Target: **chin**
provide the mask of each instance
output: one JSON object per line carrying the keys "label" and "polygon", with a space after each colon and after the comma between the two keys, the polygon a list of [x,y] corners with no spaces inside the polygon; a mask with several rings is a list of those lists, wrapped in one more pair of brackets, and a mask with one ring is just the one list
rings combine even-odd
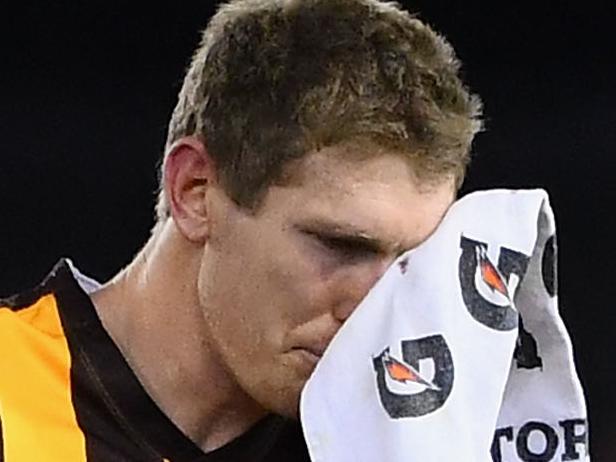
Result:
{"label": "chin", "polygon": [[244,382],[244,389],[260,407],[268,412],[274,413],[295,420],[299,419],[299,407],[302,390],[314,370],[314,361],[307,361],[305,355],[294,353],[284,355],[281,361],[270,368],[262,367],[258,369],[259,375],[253,375]]}
{"label": "chin", "polygon": [[299,408],[301,393],[306,381],[305,379],[300,381],[296,381],[291,385],[279,388],[273,393],[269,394],[266,399],[261,400],[261,405],[270,412],[295,420],[299,420]]}

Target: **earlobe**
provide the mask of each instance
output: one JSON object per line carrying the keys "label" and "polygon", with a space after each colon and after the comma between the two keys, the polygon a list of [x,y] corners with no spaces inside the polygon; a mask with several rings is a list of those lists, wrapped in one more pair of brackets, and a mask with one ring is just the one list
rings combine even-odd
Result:
{"label": "earlobe", "polygon": [[178,229],[185,238],[196,243],[203,243],[208,237],[208,213],[206,199],[207,192],[216,180],[213,162],[203,142],[195,137],[184,137],[173,143],[169,150],[165,161],[163,182],[172,217]]}

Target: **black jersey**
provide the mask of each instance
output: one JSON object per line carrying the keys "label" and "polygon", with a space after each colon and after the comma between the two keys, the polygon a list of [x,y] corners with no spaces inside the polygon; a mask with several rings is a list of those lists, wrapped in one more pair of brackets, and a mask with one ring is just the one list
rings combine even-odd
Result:
{"label": "black jersey", "polygon": [[299,423],[274,415],[264,418],[243,435],[220,448],[206,454],[177,428],[150,398],[101,324],[90,298],[80,287],[66,261],[61,261],[42,284],[32,291],[0,302],[0,462],[121,462],[125,461],[154,462],[231,462],[310,461]]}

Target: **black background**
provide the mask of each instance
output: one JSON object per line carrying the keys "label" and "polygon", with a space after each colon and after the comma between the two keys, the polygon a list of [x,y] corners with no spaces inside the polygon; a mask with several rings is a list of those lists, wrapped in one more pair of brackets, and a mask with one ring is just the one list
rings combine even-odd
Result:
{"label": "black background", "polygon": [[[156,165],[164,142],[166,127],[185,68],[215,2],[187,1],[161,4],[65,1],[21,3],[19,7],[2,7],[0,21],[0,295],[23,289],[40,280],[60,256],[70,256],[85,272],[104,280],[128,262],[146,239],[153,220],[152,206],[156,187]],[[464,191],[496,187],[544,187],[550,193],[559,232],[560,308],[572,336],[580,374],[587,392],[591,425],[591,448],[596,461],[616,460],[614,379],[615,274],[613,242],[615,192],[612,157],[616,148],[614,72],[614,7],[588,4],[421,0],[409,6],[450,39],[463,61],[465,78],[484,101],[488,128],[475,142],[475,158]]]}

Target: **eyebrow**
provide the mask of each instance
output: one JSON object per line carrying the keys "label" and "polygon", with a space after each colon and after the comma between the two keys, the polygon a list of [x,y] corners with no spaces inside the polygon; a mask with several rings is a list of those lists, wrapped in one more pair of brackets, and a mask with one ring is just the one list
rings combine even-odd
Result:
{"label": "eyebrow", "polygon": [[341,239],[364,246],[378,252],[386,254],[392,252],[397,256],[409,249],[397,242],[392,245],[385,241],[374,236],[366,230],[354,226],[350,224],[341,224],[315,219],[294,226],[299,230],[313,234],[317,233],[325,235],[330,238]]}

